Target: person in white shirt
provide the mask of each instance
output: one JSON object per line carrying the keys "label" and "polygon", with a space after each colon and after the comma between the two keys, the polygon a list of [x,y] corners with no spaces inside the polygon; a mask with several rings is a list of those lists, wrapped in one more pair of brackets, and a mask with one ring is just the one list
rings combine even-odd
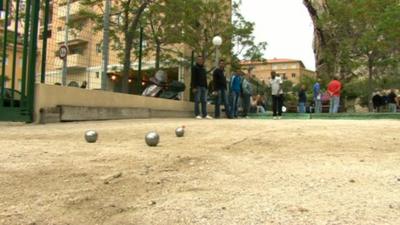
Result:
{"label": "person in white shirt", "polygon": [[272,71],[271,74],[271,79],[270,83],[272,95],[272,103],[273,115],[273,119],[281,119],[282,114],[283,98],[283,93],[282,84],[283,82],[279,75],[277,75],[275,71]]}

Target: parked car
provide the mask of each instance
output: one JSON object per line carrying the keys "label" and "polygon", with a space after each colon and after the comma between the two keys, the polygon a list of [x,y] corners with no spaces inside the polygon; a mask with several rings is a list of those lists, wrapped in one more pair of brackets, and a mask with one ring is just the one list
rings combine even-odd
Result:
{"label": "parked car", "polygon": [[[22,95],[20,91],[14,90],[9,88],[5,88],[4,91],[3,107],[11,107],[11,103],[13,98],[13,106],[15,107],[19,107],[21,104],[21,97]],[[0,94],[1,92],[1,86],[0,88]]]}

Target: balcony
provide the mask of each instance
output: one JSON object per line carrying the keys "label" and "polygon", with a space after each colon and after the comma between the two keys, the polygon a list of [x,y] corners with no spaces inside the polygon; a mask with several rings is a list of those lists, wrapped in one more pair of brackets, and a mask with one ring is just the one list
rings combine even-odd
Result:
{"label": "balcony", "polygon": [[[78,18],[78,12],[82,9],[84,9],[84,7],[79,1],[75,1],[70,3],[70,10],[69,15],[71,20],[72,19]],[[67,5],[65,4],[66,5],[62,4],[64,5],[59,5],[58,10],[58,14],[57,14],[59,19],[65,19],[67,14]]]}
{"label": "balcony", "polygon": [[[81,31],[75,32],[68,31],[68,44],[70,45],[75,44],[86,43],[88,42],[88,38],[85,37],[84,32]],[[63,44],[65,41],[65,31],[58,31],[57,34],[56,40],[58,44]]]}
{"label": "balcony", "polygon": [[[69,54],[67,58],[67,68],[70,69],[86,69],[88,66],[88,58],[81,54]],[[57,57],[56,60],[55,64],[57,65],[58,69],[61,69],[63,64],[63,61]]]}

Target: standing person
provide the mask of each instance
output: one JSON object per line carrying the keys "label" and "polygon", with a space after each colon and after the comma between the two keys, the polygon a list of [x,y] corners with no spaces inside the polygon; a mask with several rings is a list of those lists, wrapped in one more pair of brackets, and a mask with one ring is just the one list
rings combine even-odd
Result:
{"label": "standing person", "polygon": [[219,62],[219,67],[213,71],[213,77],[214,95],[216,96],[215,109],[215,118],[220,118],[220,106],[223,102],[225,109],[225,113],[228,118],[230,118],[230,111],[227,94],[227,85],[225,73],[225,64],[224,60],[221,59]]}
{"label": "standing person", "polygon": [[238,104],[241,92],[241,82],[242,84],[241,72],[242,71],[238,70],[232,76],[230,80],[230,84],[231,100],[231,108],[230,106],[231,111],[231,115],[232,117],[237,118],[238,116]]}
{"label": "standing person", "polygon": [[298,93],[299,102],[298,105],[299,109],[299,113],[305,113],[306,111],[306,104],[307,100],[306,91],[305,85],[302,85]]}
{"label": "standing person", "polygon": [[[194,94],[195,108],[195,115],[197,119],[207,118],[208,119],[213,119],[207,113],[207,91],[208,93],[207,86],[207,73],[204,66],[204,60],[202,56],[198,56],[196,61],[196,65],[192,66],[191,87]],[[200,111],[199,104],[201,103],[201,114]]]}
{"label": "standing person", "polygon": [[248,113],[250,109],[250,99],[252,95],[253,90],[252,89],[252,85],[250,82],[250,74],[248,74],[243,78],[242,85],[242,98],[243,116],[244,118],[248,118]]}
{"label": "standing person", "polygon": [[83,81],[80,87],[80,88],[85,89],[87,88],[87,81]]}
{"label": "standing person", "polygon": [[338,113],[340,102],[340,98],[342,85],[337,76],[335,76],[332,81],[328,84],[328,93],[330,97],[330,113]]}
{"label": "standing person", "polygon": [[391,89],[391,91],[388,96],[388,100],[389,110],[390,113],[396,113],[397,111],[397,96],[394,89]]}
{"label": "standing person", "polygon": [[322,113],[322,103],[321,98],[322,98],[320,82],[321,82],[320,78],[318,78],[316,83],[314,84],[313,89],[313,97],[314,101],[315,113]]}
{"label": "standing person", "polygon": [[275,71],[272,71],[271,74],[271,79],[270,83],[271,87],[272,99],[273,119],[281,119],[282,113],[283,100],[283,96],[282,81],[279,76],[278,77]]}
{"label": "standing person", "polygon": [[377,90],[373,95],[372,100],[373,108],[375,112],[380,112],[380,108],[383,104],[383,99],[379,92]]}

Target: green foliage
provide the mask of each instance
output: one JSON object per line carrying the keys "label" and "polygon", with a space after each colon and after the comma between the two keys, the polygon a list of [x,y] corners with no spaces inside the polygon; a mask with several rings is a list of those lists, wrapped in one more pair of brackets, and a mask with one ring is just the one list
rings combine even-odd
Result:
{"label": "green foliage", "polygon": [[284,80],[282,84],[282,88],[285,94],[286,93],[291,92],[293,87],[293,82],[289,80]]}
{"label": "green foliage", "polygon": [[[119,1],[112,1],[110,24],[110,36],[111,42],[110,44],[112,49],[119,51],[118,56],[119,54],[122,64],[123,62],[122,83],[122,92],[128,93],[128,82],[130,71],[132,56],[138,53],[134,47],[137,43],[139,30],[138,28],[142,15],[147,7],[154,1],[150,0],[121,0]],[[84,7],[80,9],[79,14],[80,14],[79,19],[70,21],[69,26],[75,29],[81,30],[84,27],[89,24],[88,21],[91,21],[94,26],[92,28],[95,32],[104,30],[103,18],[104,10],[103,0],[81,0],[80,2]]]}
{"label": "green foliage", "polygon": [[[212,38],[218,35],[222,37],[224,43],[220,46],[221,58],[232,59],[232,65],[238,64],[238,56],[245,54],[245,57],[254,60],[262,59],[262,52],[266,47],[266,43],[255,43],[253,34],[254,28],[254,23],[246,21],[240,13],[240,1],[236,1],[231,5],[230,1],[176,0],[160,0],[156,1],[146,0],[122,0],[120,1],[112,1],[110,27],[111,49],[119,52],[119,56],[124,66],[124,77],[128,75],[131,62],[136,59],[130,56],[137,56],[138,52],[136,47],[139,43],[139,25],[144,27],[144,36],[148,47],[144,49],[144,55],[155,56],[155,68],[160,67],[160,62],[177,63],[178,59],[185,56],[183,52],[179,52],[178,45],[185,44],[191,48],[198,55],[202,55],[211,64],[214,60],[216,48],[212,43]],[[82,30],[91,20],[94,25],[93,30],[97,32],[103,30],[103,0],[80,0],[83,7],[80,11],[80,16],[69,24],[73,29]],[[233,48],[236,43],[244,50],[235,52],[232,57]]]}
{"label": "green foliage", "polygon": [[252,22],[246,20],[243,16],[240,11],[241,2],[242,1],[238,0],[233,2],[232,11],[233,9],[233,18],[232,22],[233,26],[232,35],[232,41],[235,46],[232,50],[232,62],[234,68],[240,68],[239,64],[241,59],[245,60],[256,61],[262,61],[264,60],[263,56],[267,46],[267,43],[265,42],[256,43],[255,38],[253,34],[255,24]]}
{"label": "green foliage", "polygon": [[[325,30],[325,48],[322,54],[325,60],[326,66],[325,71],[318,71],[327,76],[331,76],[339,74],[344,81],[350,82],[354,79],[368,75],[368,80],[366,84],[370,99],[373,90],[376,85],[382,85],[378,81],[389,74],[398,73],[398,69],[400,56],[400,49],[398,44],[400,40],[400,6],[398,0],[351,0],[347,1],[337,0],[327,0],[328,10],[319,19],[319,23]],[[351,96],[355,94],[354,90],[350,93]]]}

